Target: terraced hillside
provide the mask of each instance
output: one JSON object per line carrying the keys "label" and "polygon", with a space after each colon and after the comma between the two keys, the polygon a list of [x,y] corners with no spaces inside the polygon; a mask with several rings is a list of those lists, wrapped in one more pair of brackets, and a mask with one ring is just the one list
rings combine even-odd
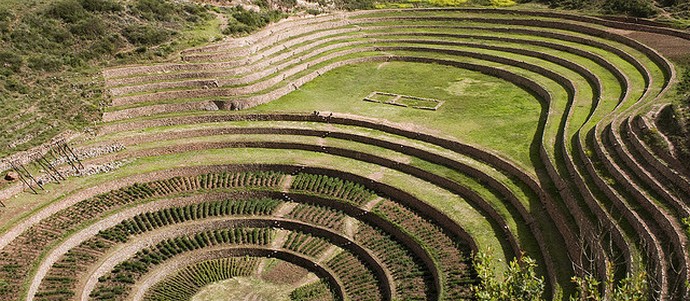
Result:
{"label": "terraced hillside", "polygon": [[[478,280],[471,261],[473,252],[490,252],[504,263],[519,255],[535,258],[547,285],[545,299],[567,298],[574,290],[570,277],[590,275],[603,282],[611,275],[617,281],[629,275],[646,273],[652,299],[687,300],[690,260],[686,219],[690,214],[690,174],[675,161],[657,155],[645,142],[643,132],[654,125],[644,119],[676,82],[674,66],[656,50],[624,35],[635,31],[658,34],[690,43],[688,32],[557,13],[488,9],[421,9],[363,11],[287,19],[254,34],[184,51],[176,63],[119,67],[103,71],[111,103],[96,134],[79,136],[10,158],[1,168],[14,170],[21,179],[5,187],[0,259],[0,300],[189,300],[215,283],[253,281],[269,287],[288,286],[286,297],[295,300],[460,300],[473,298],[471,287]],[[601,284],[600,291],[610,294],[612,288]]]}

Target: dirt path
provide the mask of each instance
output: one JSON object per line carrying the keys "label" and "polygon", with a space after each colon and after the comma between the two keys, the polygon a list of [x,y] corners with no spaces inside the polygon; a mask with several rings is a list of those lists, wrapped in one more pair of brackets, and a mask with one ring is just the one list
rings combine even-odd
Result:
{"label": "dirt path", "polygon": [[291,175],[286,175],[284,178],[282,184],[281,182],[281,187],[283,192],[288,192],[291,186],[294,179],[295,178]]}
{"label": "dirt path", "polygon": [[382,197],[378,197],[368,202],[363,206],[360,208],[366,209],[364,210],[371,211],[379,202],[383,201],[383,199]]}
{"label": "dirt path", "polygon": [[278,230],[271,244],[272,249],[273,248],[282,248],[283,244],[286,242],[288,235],[289,231],[285,230]]}
{"label": "dirt path", "polygon": [[[353,218],[348,216],[343,223],[344,227],[343,234],[347,237],[351,239],[353,238],[357,228],[357,221]],[[331,245],[317,258],[316,263],[322,263],[330,259],[337,254],[340,249],[340,247],[333,245]]]}
{"label": "dirt path", "polygon": [[297,206],[298,206],[298,203],[291,202],[287,202],[283,204],[274,212],[273,216],[279,217],[283,217],[288,214]]}

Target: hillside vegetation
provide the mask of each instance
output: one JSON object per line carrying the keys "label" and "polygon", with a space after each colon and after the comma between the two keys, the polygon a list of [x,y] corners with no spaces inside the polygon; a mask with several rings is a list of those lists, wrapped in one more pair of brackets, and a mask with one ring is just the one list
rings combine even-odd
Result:
{"label": "hillside vegetation", "polygon": [[99,107],[107,102],[103,97],[99,66],[166,56],[175,49],[182,33],[203,26],[212,18],[205,7],[197,5],[158,0],[136,0],[124,4],[120,1],[106,0],[61,0],[57,1],[5,1],[0,6],[0,38],[3,46],[0,53],[0,121],[3,125],[0,135],[0,155],[23,149],[41,142],[66,129],[78,130],[99,119],[100,113]]}
{"label": "hillside vegetation", "polygon": [[[20,1],[13,0],[0,3],[0,36],[3,46],[0,50],[0,119],[4,127],[0,130],[0,156],[27,149],[48,140],[55,135],[66,130],[82,131],[100,119],[103,107],[109,105],[109,100],[104,98],[102,80],[99,73],[101,67],[147,61],[151,62],[169,60],[178,50],[220,39],[224,35],[238,35],[247,34],[286,16],[282,11],[289,11],[296,5],[295,1],[252,1],[253,5],[261,9],[257,12],[238,6],[220,7],[202,3],[158,0],[138,0],[132,1],[98,0]],[[648,1],[598,0],[581,1],[577,0],[421,0],[386,1],[368,0],[316,1],[321,9],[307,9],[315,14],[328,9],[342,9],[346,10],[402,7],[466,6],[470,5],[502,7],[515,5],[519,2],[541,2],[552,7],[587,10],[606,13],[622,13],[634,16],[649,16],[684,24],[679,18],[687,18],[689,1],[685,0]]]}
{"label": "hillside vegetation", "polygon": [[598,13],[608,14],[625,15],[632,17],[653,18],[660,22],[664,22],[677,27],[684,28],[690,27],[688,20],[690,17],[690,1],[686,0],[523,0],[519,2],[534,2],[546,4],[553,8],[574,9],[592,11]]}

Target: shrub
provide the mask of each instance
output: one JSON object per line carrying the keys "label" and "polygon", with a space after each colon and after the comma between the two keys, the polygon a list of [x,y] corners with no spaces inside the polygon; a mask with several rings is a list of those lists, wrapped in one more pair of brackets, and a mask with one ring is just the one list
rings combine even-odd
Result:
{"label": "shrub", "polygon": [[646,18],[654,16],[656,13],[654,6],[650,2],[643,0],[608,0],[604,5],[603,9],[611,13],[623,13],[635,17],[639,17]]}
{"label": "shrub", "polygon": [[306,10],[307,13],[313,15],[318,15],[323,13],[324,12],[318,9],[317,9],[310,8]]}
{"label": "shrub", "polygon": [[136,0],[133,5],[133,10],[137,13],[143,18],[149,20],[170,21],[175,12],[175,7],[170,3],[166,1],[162,0]]}
{"label": "shrub", "polygon": [[132,25],[124,28],[122,32],[123,36],[131,43],[137,45],[153,45],[161,43],[167,40],[172,36],[174,32],[163,28],[159,28],[149,25]]}
{"label": "shrub", "polygon": [[111,0],[79,0],[82,7],[88,11],[95,12],[114,12],[121,11],[125,8],[121,4],[115,1]]}
{"label": "shrub", "polygon": [[492,256],[481,252],[475,256],[474,263],[477,272],[480,279],[480,283],[472,288],[475,293],[478,300],[483,301],[513,300],[532,301],[542,300],[542,296],[545,288],[543,277],[537,277],[535,270],[536,266],[536,262],[527,256],[523,256],[512,260],[509,265],[503,276],[504,282],[496,280],[495,269]]}
{"label": "shrub", "polygon": [[229,22],[227,27],[224,30],[224,34],[228,35],[229,34],[250,33],[265,26],[271,22],[277,21],[283,18],[285,16],[280,11],[272,10],[263,10],[259,12],[247,10],[240,6],[230,9],[230,15],[232,18]]}
{"label": "shrub", "polygon": [[21,56],[17,54],[13,51],[11,51],[4,49],[0,49],[0,68],[4,69],[8,69],[14,72],[18,72],[23,64],[23,60]]}
{"label": "shrub", "polygon": [[435,6],[449,6],[447,7],[459,6],[466,3],[469,0],[429,0],[429,3]]}
{"label": "shrub", "polygon": [[101,18],[95,16],[91,16],[78,21],[69,27],[71,33],[78,36],[82,38],[88,38],[95,39],[100,37],[104,35],[107,31],[107,27]]}
{"label": "shrub", "polygon": [[53,18],[60,19],[64,21],[69,23],[73,23],[85,18],[88,13],[77,0],[63,0],[52,3],[47,10],[47,15]]}
{"label": "shrub", "polygon": [[512,0],[491,0],[491,5],[495,7],[507,7],[516,5],[516,2]]}
{"label": "shrub", "polygon": [[9,25],[13,17],[13,13],[9,10],[6,8],[0,8],[0,33],[4,33],[9,32]]}
{"label": "shrub", "polygon": [[684,71],[683,71],[679,77],[680,79],[677,86],[677,91],[681,96],[686,97],[690,97],[690,66],[687,66]]}
{"label": "shrub", "polygon": [[9,289],[10,285],[6,280],[2,279],[0,279],[0,293],[6,293]]}
{"label": "shrub", "polygon": [[549,0],[547,1],[541,1],[543,2],[547,2],[547,5],[548,3],[550,7],[557,7],[569,9],[581,9],[588,6],[592,4],[592,1],[574,0]]}
{"label": "shrub", "polygon": [[103,37],[94,42],[89,49],[83,55],[85,59],[89,59],[96,58],[102,55],[112,55],[116,54],[119,48],[123,46],[124,42],[118,35],[113,34],[107,37]]}
{"label": "shrub", "polygon": [[375,2],[372,0],[336,0],[335,3],[336,7],[340,9],[351,10],[369,9],[373,9],[374,7]]}
{"label": "shrub", "polygon": [[619,301],[640,301],[649,300],[648,284],[646,278],[646,273],[643,271],[634,275],[630,275],[620,281],[618,285],[614,289],[614,278],[612,274],[607,275],[607,279],[605,284],[612,292],[608,298],[604,299],[599,292],[599,288],[600,282],[596,280],[593,276],[589,275],[582,277],[573,277],[572,280],[576,285],[576,291],[574,295],[570,297],[570,301],[604,300]]}
{"label": "shrub", "polygon": [[51,72],[57,71],[61,69],[64,63],[59,57],[54,56],[50,55],[37,54],[29,56],[28,61],[27,59],[27,64],[31,69],[36,70],[41,70]]}
{"label": "shrub", "polygon": [[21,94],[26,94],[29,92],[29,88],[22,82],[16,77],[18,76],[10,76],[5,78],[4,83],[5,81],[5,85],[4,88],[9,91],[12,91],[17,92]]}

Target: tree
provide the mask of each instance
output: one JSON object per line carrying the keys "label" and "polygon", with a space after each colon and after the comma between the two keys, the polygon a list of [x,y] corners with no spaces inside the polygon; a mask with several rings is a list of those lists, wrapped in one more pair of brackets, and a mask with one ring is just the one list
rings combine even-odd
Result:
{"label": "tree", "polygon": [[607,278],[605,283],[609,292],[607,296],[602,296],[599,289],[600,282],[590,275],[586,275],[582,277],[573,276],[572,280],[576,285],[576,294],[570,297],[570,301],[644,301],[649,299],[648,285],[645,272],[641,271],[633,275],[629,275],[618,283],[618,286],[614,287],[615,280],[613,274],[613,269],[609,265]]}
{"label": "tree", "polygon": [[472,288],[478,300],[483,301],[507,301],[511,300],[532,301],[538,301],[543,300],[542,297],[545,286],[543,277],[538,277],[535,272],[536,262],[529,257],[524,255],[514,259],[510,262],[508,268],[503,274],[503,281],[498,280],[496,276],[494,261],[493,257],[486,253],[480,252],[475,255],[474,262],[475,268],[479,276],[480,282]]}

